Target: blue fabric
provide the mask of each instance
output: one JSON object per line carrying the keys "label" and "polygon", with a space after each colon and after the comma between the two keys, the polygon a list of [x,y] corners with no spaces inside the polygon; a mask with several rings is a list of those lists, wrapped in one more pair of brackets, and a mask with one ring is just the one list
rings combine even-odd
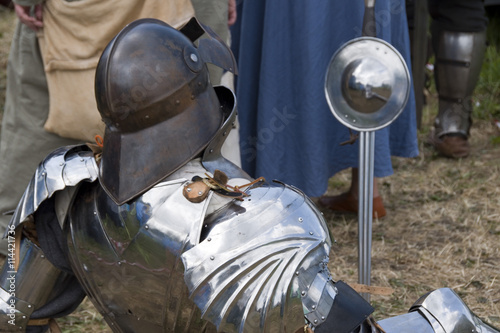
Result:
{"label": "blue fabric", "polygon": [[[240,127],[240,143],[243,168],[254,177],[263,176],[269,180],[276,179],[300,188],[309,196],[321,196],[327,189],[328,179],[341,170],[358,166],[358,144],[343,146],[338,144],[349,139],[349,130],[333,116],[327,104],[324,89],[324,79],[329,62],[333,54],[346,42],[361,35],[364,7],[364,1],[300,0],[249,0],[240,2],[237,25],[232,28],[232,46],[239,65],[239,75],[236,82]],[[392,174],[391,156],[414,157],[418,155],[415,102],[412,90],[409,102],[399,118],[387,128],[377,131],[375,142],[375,177],[383,177]],[[376,0],[377,37],[384,39],[396,47],[409,63],[409,41],[404,1],[388,1]]]}

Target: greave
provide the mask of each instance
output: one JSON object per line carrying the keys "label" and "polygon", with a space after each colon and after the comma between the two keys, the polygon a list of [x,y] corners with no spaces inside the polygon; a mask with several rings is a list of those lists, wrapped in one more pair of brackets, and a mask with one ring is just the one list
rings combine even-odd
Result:
{"label": "greave", "polygon": [[436,55],[435,74],[435,79],[439,100],[439,111],[434,123],[435,133],[438,137],[448,134],[459,134],[468,137],[471,124],[472,103],[471,96],[479,77],[486,47],[486,31],[478,32],[458,32],[439,30],[433,32],[433,43]]}
{"label": "greave", "polygon": [[51,264],[45,257],[41,249],[27,238],[23,238],[20,242],[19,248],[15,247],[13,242],[9,242],[9,254],[0,274],[0,332],[25,332],[31,314],[37,309],[44,305],[48,301],[57,282],[62,272]]}

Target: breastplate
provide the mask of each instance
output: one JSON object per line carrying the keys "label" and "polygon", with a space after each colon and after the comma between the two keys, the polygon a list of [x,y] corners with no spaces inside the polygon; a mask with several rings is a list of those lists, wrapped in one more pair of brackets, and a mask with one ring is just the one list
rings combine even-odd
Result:
{"label": "breastplate", "polygon": [[88,296],[104,317],[114,332],[215,332],[214,326],[201,319],[200,311],[189,298],[188,291],[183,278],[184,268],[180,258],[181,254],[195,245],[200,236],[204,216],[209,200],[196,204],[190,203],[183,197],[182,192],[186,179],[163,182],[131,202],[118,206],[109,198],[97,182],[83,184],[79,190],[69,215],[68,231],[69,255],[73,268]]}

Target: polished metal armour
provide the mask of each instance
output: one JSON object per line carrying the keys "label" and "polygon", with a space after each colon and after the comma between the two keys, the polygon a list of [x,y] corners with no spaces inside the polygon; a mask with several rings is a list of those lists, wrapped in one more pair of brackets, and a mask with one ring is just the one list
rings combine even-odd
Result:
{"label": "polished metal armour", "polygon": [[[206,171],[198,160],[187,166],[191,171],[181,170],[131,202],[118,207],[96,182],[81,184],[67,221],[70,257],[73,268],[89,297],[116,332],[193,332],[214,331],[213,323],[223,332],[259,331],[264,332],[291,332],[305,324],[304,313],[311,322],[319,324],[326,319],[336,294],[326,265],[331,244],[327,227],[320,213],[303,193],[296,189],[279,183],[265,184],[249,189],[243,201],[222,200],[212,193],[202,203],[193,203],[184,198],[183,191],[193,174],[203,175]],[[199,171],[192,173],[193,166]]]}

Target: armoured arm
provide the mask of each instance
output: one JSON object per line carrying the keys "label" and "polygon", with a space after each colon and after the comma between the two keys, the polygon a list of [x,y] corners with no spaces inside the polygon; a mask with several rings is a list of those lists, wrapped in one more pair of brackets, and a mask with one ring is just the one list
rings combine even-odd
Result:
{"label": "armoured arm", "polygon": [[[54,230],[62,233],[55,211],[54,194],[64,192],[64,188],[73,188],[82,180],[92,181],[96,179],[95,164],[92,153],[86,146],[73,146],[58,149],[49,155],[38,167],[22,198],[6,231],[9,244],[9,255],[0,274],[0,332],[24,331],[28,325],[47,325],[48,319],[29,324],[30,319],[51,318],[64,315],[74,310],[85,296],[76,279],[71,273],[63,273],[57,266],[61,260],[52,260],[53,255],[57,259],[65,257],[54,252],[52,248],[59,240]],[[37,234],[30,232],[27,238],[22,230],[27,221],[35,221]],[[44,244],[50,244],[50,251],[43,247]],[[32,223],[31,230],[36,230]]]}
{"label": "armoured arm", "polygon": [[94,182],[97,178],[97,167],[92,152],[86,145],[81,146],[71,146],[59,148],[47,156],[40,164],[36,170],[15,211],[10,223],[11,227],[15,228],[23,222],[38,209],[43,202],[50,198],[57,192],[69,187],[77,186],[82,181]]}
{"label": "armoured arm", "polygon": [[421,297],[410,309],[409,313],[403,315],[385,319],[380,321],[380,324],[387,333],[408,333],[412,332],[431,333],[496,333],[500,332],[497,328],[492,327],[484,322],[472,312],[454,291],[448,288],[443,288],[431,292]]}

